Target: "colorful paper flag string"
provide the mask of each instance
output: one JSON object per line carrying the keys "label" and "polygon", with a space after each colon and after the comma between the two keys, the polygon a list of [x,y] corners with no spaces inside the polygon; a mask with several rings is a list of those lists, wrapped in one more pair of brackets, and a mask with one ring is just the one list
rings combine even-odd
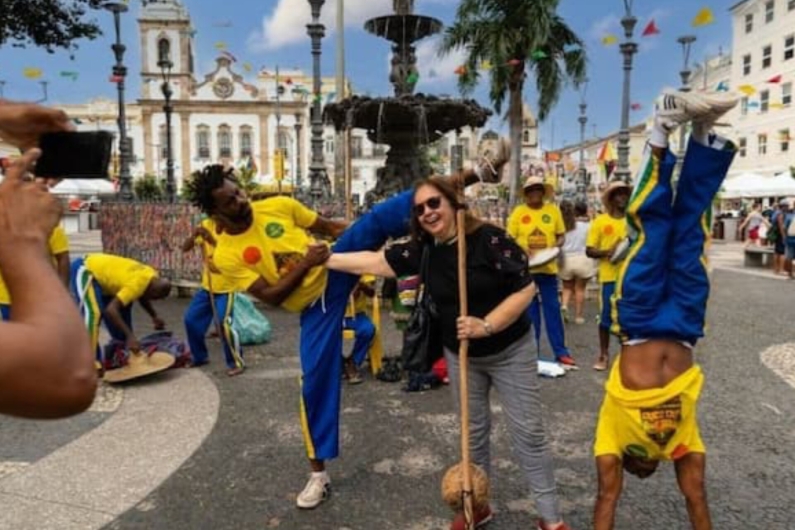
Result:
{"label": "colorful paper flag string", "polygon": [[79,73],[75,71],[61,71],[60,73],[60,77],[71,78],[72,81],[76,81],[79,75]]}
{"label": "colorful paper flag string", "polygon": [[756,90],[753,86],[745,84],[747,85],[741,85],[736,88],[745,95],[747,96],[751,96],[755,94]]}
{"label": "colorful paper flag string", "polygon": [[218,50],[222,51],[227,49],[227,46],[225,42],[219,41],[214,44],[214,47]]}
{"label": "colorful paper flag string", "polygon": [[642,106],[640,103],[634,103],[630,105],[631,110],[636,111],[641,110]]}
{"label": "colorful paper flag string", "polygon": [[642,33],[643,38],[644,37],[658,35],[661,33],[654,20],[651,20],[645,28]]}
{"label": "colorful paper flag string", "polygon": [[782,78],[782,76],[781,75],[777,75],[767,80],[767,83],[776,84],[781,82]]}
{"label": "colorful paper flag string", "polygon": [[770,103],[769,106],[772,109],[781,109],[785,108],[784,104],[780,102],[773,102],[775,103]]}
{"label": "colorful paper flag string", "polygon": [[548,58],[548,56],[546,52],[542,50],[534,50],[531,54],[532,59],[537,61],[538,60],[542,60]]}
{"label": "colorful paper flag string", "polygon": [[413,85],[417,83],[419,80],[419,75],[417,72],[413,72],[408,75],[407,80],[408,83]]}
{"label": "colorful paper flag string", "polygon": [[618,37],[614,35],[610,34],[605,36],[601,39],[602,44],[606,46],[609,46],[617,43],[618,41]]}
{"label": "colorful paper flag string", "polygon": [[692,22],[692,27],[699,27],[711,24],[714,22],[714,15],[711,9],[706,6],[699,11],[695,17]]}
{"label": "colorful paper flag string", "polygon": [[722,81],[716,86],[716,91],[721,92],[725,92],[729,91],[729,86],[727,82],[726,81]]}
{"label": "colorful paper flag string", "polygon": [[251,64],[247,62],[246,62],[242,64],[242,67],[245,72],[250,72],[254,69],[253,68]]}
{"label": "colorful paper flag string", "polygon": [[480,65],[480,68],[485,71],[491,70],[492,69],[492,65],[491,61],[487,60],[483,60]]}
{"label": "colorful paper flag string", "polygon": [[520,66],[523,62],[522,60],[518,59],[510,59],[507,64],[510,66],[515,67],[516,67]]}
{"label": "colorful paper flag string", "polygon": [[23,77],[30,79],[38,79],[43,76],[43,72],[41,69],[33,67],[27,67],[23,69]]}
{"label": "colorful paper flag string", "polygon": [[461,76],[465,75],[467,73],[467,69],[465,65],[462,65],[457,67],[454,71],[455,74]]}
{"label": "colorful paper flag string", "polygon": [[752,101],[747,104],[748,109],[749,108],[759,108],[760,104],[758,101]]}

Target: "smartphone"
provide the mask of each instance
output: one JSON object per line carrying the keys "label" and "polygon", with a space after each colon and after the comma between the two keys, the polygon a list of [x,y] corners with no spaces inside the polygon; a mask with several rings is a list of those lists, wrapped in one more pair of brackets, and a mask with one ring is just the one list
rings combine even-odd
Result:
{"label": "smartphone", "polygon": [[92,179],[108,178],[109,167],[111,160],[111,154],[113,134],[107,131],[91,131],[87,132],[67,132],[49,133],[42,135],[39,142],[42,153],[36,164],[34,172],[37,176],[48,178],[56,178],[75,179],[79,178]]}

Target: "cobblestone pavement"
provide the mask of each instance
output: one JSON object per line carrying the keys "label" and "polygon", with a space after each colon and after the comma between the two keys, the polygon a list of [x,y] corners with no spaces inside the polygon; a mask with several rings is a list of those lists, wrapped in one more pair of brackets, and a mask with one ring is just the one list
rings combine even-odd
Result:
{"label": "cobblestone pavement", "polygon": [[[314,511],[296,511],[293,500],[305,482],[307,470],[297,418],[298,398],[297,317],[278,311],[266,311],[275,331],[270,344],[247,349],[248,372],[237,378],[226,378],[217,341],[211,341],[213,363],[198,370],[217,388],[219,403],[214,426],[198,448],[185,450],[185,461],[169,477],[122,512],[107,509],[107,529],[288,529],[355,530],[386,529],[417,530],[447,528],[450,514],[438,495],[442,475],[458,458],[458,426],[447,388],[414,395],[402,392],[399,385],[367,379],[363,385],[343,387],[342,458],[329,465],[334,487],[332,499]],[[716,530],[790,530],[795,528],[795,456],[795,333],[789,309],[795,283],[718,270],[714,273],[707,339],[698,345],[698,358],[708,376],[699,410],[703,436],[708,446],[708,490]],[[541,380],[544,409],[564,513],[574,529],[589,529],[596,485],[590,447],[605,375],[589,370],[596,353],[595,302],[589,301],[587,325],[567,327],[569,346],[584,368],[558,380]],[[76,443],[116,413],[126,394],[146,391],[146,384],[135,387],[105,388],[91,412],[60,422],[24,422],[0,418],[0,502],[10,481],[31,473],[42,461]],[[685,507],[679,496],[671,466],[645,481],[627,477],[616,529],[670,530],[688,528]],[[489,528],[500,530],[531,528],[536,511],[513,457],[498,398],[494,397],[493,476],[491,481],[497,516]],[[125,439],[137,466],[147,466],[147,452],[154,452],[143,424],[140,439]],[[159,306],[171,327],[182,334],[180,322],[187,299],[170,299]],[[190,418],[200,394],[189,391],[172,397]],[[101,478],[114,486],[129,479],[124,463]],[[400,340],[392,325],[386,325],[386,353],[396,353]],[[35,528],[98,528],[76,518],[56,526],[39,525]],[[179,433],[172,442],[180,447]],[[147,323],[137,323],[143,332]]]}

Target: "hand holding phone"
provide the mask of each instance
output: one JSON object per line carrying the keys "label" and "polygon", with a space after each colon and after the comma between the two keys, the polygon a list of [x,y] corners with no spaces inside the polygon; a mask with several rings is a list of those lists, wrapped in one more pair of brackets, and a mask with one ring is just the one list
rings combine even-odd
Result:
{"label": "hand holding phone", "polygon": [[88,132],[59,132],[43,134],[38,142],[43,153],[36,165],[34,172],[37,176],[47,178],[82,178],[91,179],[108,178],[108,171],[110,163],[113,134],[106,131],[92,131]]}

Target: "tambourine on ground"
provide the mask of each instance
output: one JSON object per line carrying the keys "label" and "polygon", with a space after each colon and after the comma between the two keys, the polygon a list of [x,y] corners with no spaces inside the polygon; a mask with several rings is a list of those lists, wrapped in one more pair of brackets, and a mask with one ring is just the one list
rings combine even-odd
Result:
{"label": "tambourine on ground", "polygon": [[[443,478],[441,488],[442,497],[445,503],[456,512],[463,511],[463,463],[459,462],[447,470]],[[474,511],[484,509],[488,506],[490,497],[490,489],[488,477],[482,468],[474,464],[470,464],[470,471],[472,486],[472,502]]]}
{"label": "tambourine on ground", "polygon": [[106,371],[103,377],[104,381],[111,384],[124,382],[149,376],[169,369],[175,364],[176,360],[173,355],[163,352],[154,352],[150,354],[144,353],[131,353],[126,364],[120,368]]}
{"label": "tambourine on ground", "polygon": [[528,264],[531,268],[545,265],[553,261],[559,257],[560,253],[560,247],[552,247],[535,251],[529,259]]}

